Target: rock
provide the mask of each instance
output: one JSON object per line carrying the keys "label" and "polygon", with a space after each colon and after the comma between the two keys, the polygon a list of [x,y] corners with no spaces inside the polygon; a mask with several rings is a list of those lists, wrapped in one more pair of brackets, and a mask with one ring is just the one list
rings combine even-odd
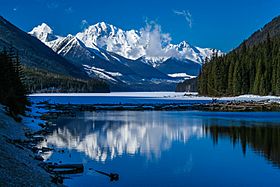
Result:
{"label": "rock", "polygon": [[83,164],[59,164],[61,165],[55,164],[48,164],[46,167],[47,170],[52,173],[61,174],[72,174],[83,173],[84,169],[84,168]]}
{"label": "rock", "polygon": [[34,160],[44,161],[44,158],[43,157],[39,155],[35,155],[34,159],[36,159]]}
{"label": "rock", "polygon": [[34,146],[34,147],[31,148],[31,150],[35,153],[37,153],[39,150],[39,148]]}
{"label": "rock", "polygon": [[43,147],[41,149],[42,152],[47,152],[55,150],[53,148]]}
{"label": "rock", "polygon": [[56,176],[52,176],[51,175],[52,179],[51,181],[56,184],[63,184],[63,177],[62,176],[54,175]]}
{"label": "rock", "polygon": [[45,124],[41,123],[40,123],[37,125],[43,128],[47,127],[46,126]]}
{"label": "rock", "polygon": [[64,153],[66,151],[62,150],[57,151],[60,153]]}

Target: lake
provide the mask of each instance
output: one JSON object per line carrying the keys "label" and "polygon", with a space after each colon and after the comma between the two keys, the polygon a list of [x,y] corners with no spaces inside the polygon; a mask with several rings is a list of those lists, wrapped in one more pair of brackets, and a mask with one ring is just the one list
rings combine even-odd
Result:
{"label": "lake", "polygon": [[[44,156],[49,162],[64,163],[83,163],[85,167],[84,174],[70,175],[71,179],[66,179],[64,183],[69,186],[114,186],[118,187],[129,186],[138,187],[153,186],[216,186],[280,186],[280,115],[276,112],[212,112],[190,111],[98,111],[96,112],[80,112],[74,117],[61,117],[54,121],[57,125],[47,137],[47,142],[42,142],[43,146],[55,147],[55,151]],[[95,172],[94,169],[109,173],[118,173],[120,177],[118,181],[110,181],[108,177]]]}

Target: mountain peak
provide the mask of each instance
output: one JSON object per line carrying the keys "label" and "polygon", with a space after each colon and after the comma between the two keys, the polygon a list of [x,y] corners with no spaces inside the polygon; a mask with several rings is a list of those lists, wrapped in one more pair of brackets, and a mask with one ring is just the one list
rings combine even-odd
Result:
{"label": "mountain peak", "polygon": [[100,22],[100,23],[97,24],[101,26],[100,27],[104,30],[107,29],[107,26],[110,26],[104,22]]}
{"label": "mountain peak", "polygon": [[180,47],[184,47],[184,48],[192,46],[186,41],[183,41],[179,43],[178,46]]}
{"label": "mountain peak", "polygon": [[57,39],[57,38],[53,33],[53,31],[50,26],[49,27],[46,23],[42,23],[42,24],[37,26],[32,29],[33,30],[29,32],[29,34],[36,37],[43,42],[47,42]]}
{"label": "mountain peak", "polygon": [[107,33],[105,34],[114,34],[120,29],[110,24],[103,22],[99,22],[95,24],[88,27],[85,31],[87,33],[103,34]]}
{"label": "mountain peak", "polygon": [[44,33],[53,34],[53,31],[50,26],[45,23],[42,23],[42,24],[35,27],[33,29],[31,32],[34,32],[32,33],[37,32]]}
{"label": "mountain peak", "polygon": [[[74,36],[67,36],[65,41],[70,41],[80,45],[81,43],[85,46],[96,50],[103,49],[109,52],[115,53],[123,57],[128,59],[135,60],[141,57],[145,57],[145,62],[151,64],[155,66],[163,62],[167,59],[172,57],[177,58],[181,60],[189,60],[194,61],[199,63],[203,63],[206,57],[211,57],[212,51],[194,46],[190,44],[186,41],[183,41],[178,44],[174,44],[170,43],[165,46],[159,46],[162,44],[154,43],[152,39],[152,47],[147,48],[151,42],[150,38],[143,37],[140,30],[123,30],[112,25],[102,21],[88,27],[83,31],[78,33]],[[64,37],[57,36],[53,34],[53,30],[45,23],[43,23],[35,28],[29,33],[39,39],[51,48],[56,49],[56,45],[62,41]]]}

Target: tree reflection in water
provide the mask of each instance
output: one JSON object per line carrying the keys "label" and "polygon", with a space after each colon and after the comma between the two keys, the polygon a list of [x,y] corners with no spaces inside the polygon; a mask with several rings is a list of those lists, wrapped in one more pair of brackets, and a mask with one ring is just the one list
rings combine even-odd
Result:
{"label": "tree reflection in water", "polygon": [[212,137],[214,144],[218,144],[220,138],[229,137],[231,141],[234,146],[238,143],[240,143],[242,147],[243,154],[246,155],[246,150],[249,145],[255,152],[260,154],[270,161],[275,165],[280,168],[280,126],[204,126],[205,132]]}

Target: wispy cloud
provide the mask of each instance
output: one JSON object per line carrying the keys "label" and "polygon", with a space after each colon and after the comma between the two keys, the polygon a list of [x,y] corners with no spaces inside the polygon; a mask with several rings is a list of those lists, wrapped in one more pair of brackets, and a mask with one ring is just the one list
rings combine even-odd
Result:
{"label": "wispy cloud", "polygon": [[65,9],[65,12],[69,14],[73,13],[73,11],[74,11],[72,7],[69,7]]}
{"label": "wispy cloud", "polygon": [[86,29],[89,25],[87,19],[86,21],[85,19],[81,21],[81,23],[80,27],[82,30]]}
{"label": "wispy cloud", "polygon": [[173,10],[173,13],[179,16],[180,16],[184,17],[188,24],[189,28],[192,28],[192,17],[191,13],[187,10],[188,11],[184,10],[180,11],[177,10]]}
{"label": "wispy cloud", "polygon": [[173,49],[169,49],[165,48],[168,44],[169,45],[172,39],[169,33],[163,33],[161,29],[161,26],[159,25],[154,21],[149,21],[151,22],[146,22],[146,27],[141,29],[140,32],[141,34],[139,42],[141,45],[145,46],[145,53],[147,57],[167,57],[174,56],[178,55],[176,53]]}
{"label": "wispy cloud", "polygon": [[59,6],[59,2],[56,0],[47,0],[46,2],[47,8],[52,9],[57,9]]}

